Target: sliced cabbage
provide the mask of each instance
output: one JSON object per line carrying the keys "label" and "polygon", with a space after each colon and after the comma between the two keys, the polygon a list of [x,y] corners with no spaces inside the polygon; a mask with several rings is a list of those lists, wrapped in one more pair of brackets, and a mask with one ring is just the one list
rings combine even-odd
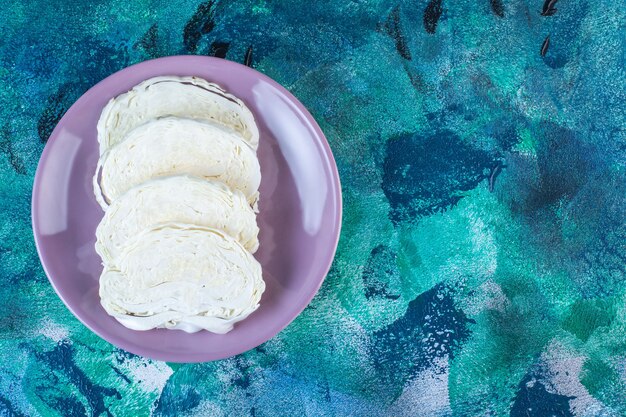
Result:
{"label": "sliced cabbage", "polygon": [[231,190],[223,183],[186,176],[174,176],[150,180],[131,189],[113,202],[106,212],[96,231],[97,242],[95,248],[106,266],[112,263],[121,253],[128,242],[139,233],[156,224],[167,222],[184,223],[215,228],[235,238],[250,252],[254,253],[258,247],[258,228],[255,214],[241,192]]}
{"label": "sliced cabbage", "polygon": [[133,129],[149,120],[170,116],[175,116],[215,122],[237,132],[256,150],[258,146],[259,132],[252,113],[241,100],[226,92],[219,86],[197,77],[162,76],[149,79],[137,85],[133,89],[110,100],[103,110],[97,126],[100,155],[121,141]]}
{"label": "sliced cabbage", "polygon": [[241,191],[252,205],[256,203],[261,176],[259,163],[255,153],[235,132],[227,130],[216,124],[180,118],[168,117],[147,122],[131,131],[124,140],[104,153],[98,162],[98,168],[94,177],[94,191],[99,204],[106,210],[110,203],[135,186],[154,178],[183,174],[221,181],[232,189]]}
{"label": "sliced cabbage", "polygon": [[259,307],[259,301],[265,289],[260,263],[235,239],[216,229],[182,224],[167,223],[146,230],[137,236],[116,260],[116,266],[105,268],[100,279],[100,293],[101,303],[105,310],[125,326],[135,330],[147,330],[155,328],[182,329],[190,332],[204,330],[222,334],[232,330],[233,324],[244,319]]}

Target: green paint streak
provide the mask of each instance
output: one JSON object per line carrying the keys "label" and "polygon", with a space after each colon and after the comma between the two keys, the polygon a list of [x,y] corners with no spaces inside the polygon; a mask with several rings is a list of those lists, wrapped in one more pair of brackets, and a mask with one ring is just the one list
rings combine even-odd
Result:
{"label": "green paint streak", "polygon": [[615,313],[612,300],[594,299],[596,300],[582,300],[578,301],[572,306],[568,315],[562,324],[563,328],[571,332],[584,342],[588,340],[591,335],[597,328],[610,325],[612,318]]}
{"label": "green paint streak", "polygon": [[514,146],[513,151],[527,155],[532,156],[536,156],[536,152],[537,140],[533,135],[530,129],[526,128],[523,128],[519,130],[518,134],[521,140]]}
{"label": "green paint streak", "polygon": [[597,358],[595,359],[591,359],[585,362],[581,378],[581,382],[587,389],[591,395],[596,396],[602,395],[602,391],[608,381],[616,382],[618,380],[618,376],[612,368],[603,361]]}

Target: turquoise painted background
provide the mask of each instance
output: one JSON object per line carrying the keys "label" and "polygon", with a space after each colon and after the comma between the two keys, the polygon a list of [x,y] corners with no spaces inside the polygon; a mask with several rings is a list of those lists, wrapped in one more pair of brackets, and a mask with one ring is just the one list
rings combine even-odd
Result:
{"label": "turquoise painted background", "polygon": [[[541,17],[542,0],[281,1],[115,0],[5,0],[0,10],[0,361],[0,416],[38,416],[622,416],[626,415],[626,210],[625,10],[621,1],[559,0],[555,16]],[[180,365],[153,361],[118,350],[83,327],[56,297],[38,262],[30,225],[30,197],[36,165],[49,134],[64,112],[86,89],[113,72],[145,59],[174,54],[218,55],[241,63],[252,45],[252,66],[286,86],[308,107],[326,133],[337,160],[344,189],[344,225],[335,263],[318,296],[294,323],[269,342],[245,354],[215,363]],[[540,56],[541,43],[549,33],[551,41],[545,57]]]}

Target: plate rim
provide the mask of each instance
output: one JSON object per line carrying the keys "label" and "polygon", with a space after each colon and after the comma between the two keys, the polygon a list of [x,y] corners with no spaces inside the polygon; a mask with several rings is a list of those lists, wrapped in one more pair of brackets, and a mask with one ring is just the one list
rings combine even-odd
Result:
{"label": "plate rim", "polygon": [[[200,363],[224,359],[244,353],[274,338],[297,318],[311,302],[318,293],[330,270],[336,255],[341,234],[343,211],[342,189],[337,164],[328,140],[315,119],[299,99],[283,86],[268,76],[255,69],[236,62],[214,57],[193,55],[173,55],[139,62],[116,71],[93,85],[74,102],[58,122],[47,140],[38,162],[34,177],[31,198],[31,219],[32,231],[38,256],[45,274],[52,287],[67,309],[86,327],[100,338],[116,347],[141,356],[162,361],[176,363]],[[66,118],[71,118],[80,106],[91,97],[98,86],[126,71],[168,61],[189,61],[189,70],[192,74],[196,61],[212,62],[220,66],[231,67],[250,72],[254,76],[269,84],[288,98],[305,118],[317,135],[330,170],[330,176],[334,191],[335,208],[334,213],[336,227],[333,233],[332,248],[323,268],[324,273],[307,296],[303,297],[304,301],[277,330],[259,336],[228,353],[220,352],[212,354],[208,353],[196,354],[192,358],[180,359],[187,354],[176,353],[166,354],[161,351],[153,350],[149,346],[141,347],[146,352],[137,352],[132,345],[110,333],[105,335],[91,326],[67,301],[48,269],[47,255],[42,247],[40,227],[35,212],[39,200],[42,178],[42,165],[48,158],[54,143],[59,135]]]}

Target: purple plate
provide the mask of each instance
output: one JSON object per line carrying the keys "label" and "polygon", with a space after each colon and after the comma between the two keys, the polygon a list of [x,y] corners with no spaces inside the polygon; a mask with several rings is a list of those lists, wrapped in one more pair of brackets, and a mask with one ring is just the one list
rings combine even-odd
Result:
{"label": "purple plate", "polygon": [[[113,74],[90,89],[71,107],[56,127],[44,150],[36,172],[32,202],[32,219],[37,250],[48,278],[59,296],[74,315],[96,334],[115,345],[133,353],[160,360],[176,362],[200,362],[221,359],[247,351],[270,339],[290,323],[307,305],[316,293],[331,265],[339,237],[341,218],[341,190],[336,166],[327,141],[313,118],[300,102],[276,82],[246,66],[220,59],[197,56],[175,56],[143,62]],[[106,313],[99,303],[98,282],[102,267],[94,248],[96,228],[103,215],[93,195],[91,183],[98,157],[96,125],[102,109],[109,100],[148,78],[165,75],[198,76],[218,84],[245,101],[255,115],[260,131],[259,157],[262,175],[259,222],[260,232],[260,250],[254,255],[262,265],[267,288],[261,300],[260,308],[226,335],[217,335],[204,331],[193,334],[170,330],[133,331],[124,327]]]}

